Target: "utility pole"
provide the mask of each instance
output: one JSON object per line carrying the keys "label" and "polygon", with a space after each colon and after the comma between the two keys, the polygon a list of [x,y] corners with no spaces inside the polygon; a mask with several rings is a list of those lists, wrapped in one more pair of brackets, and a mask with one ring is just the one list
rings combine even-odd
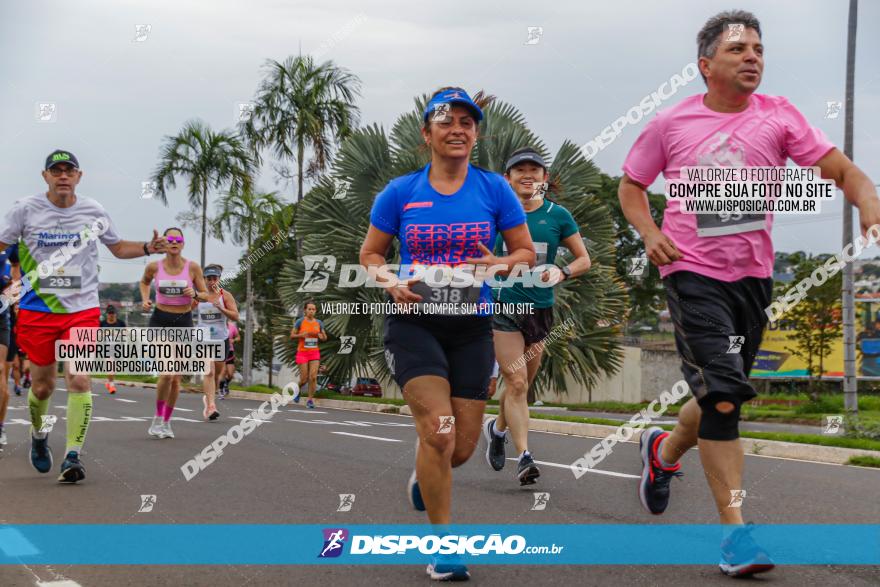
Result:
{"label": "utility pole", "polygon": [[[855,336],[854,272],[852,262],[847,262],[844,267],[842,293],[843,320],[844,370],[843,386],[845,411],[853,414],[858,412]],[[858,0],[849,0],[846,76],[844,153],[850,160],[854,160],[853,151],[854,89],[854,80]],[[844,199],[842,246],[848,245],[852,241],[853,231],[852,204]]]}

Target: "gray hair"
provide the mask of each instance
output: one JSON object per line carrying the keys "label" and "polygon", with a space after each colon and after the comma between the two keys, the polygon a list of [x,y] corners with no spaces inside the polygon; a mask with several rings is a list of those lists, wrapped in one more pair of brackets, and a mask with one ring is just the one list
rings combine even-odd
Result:
{"label": "gray hair", "polygon": [[[697,35],[698,53],[698,59],[702,57],[713,58],[720,43],[721,34],[730,24],[743,24],[745,29],[754,29],[761,38],[761,30],[759,21],[752,13],[742,10],[732,10],[719,13],[712,17],[706,22]],[[700,71],[705,83],[706,78]]]}

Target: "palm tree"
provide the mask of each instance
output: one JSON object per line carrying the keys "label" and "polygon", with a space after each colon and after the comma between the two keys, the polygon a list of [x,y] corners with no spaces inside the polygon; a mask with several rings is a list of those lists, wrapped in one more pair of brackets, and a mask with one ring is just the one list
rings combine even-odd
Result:
{"label": "palm tree", "polygon": [[[279,280],[279,294],[288,307],[300,306],[307,298],[318,297],[319,302],[384,302],[382,290],[375,288],[336,288],[340,263],[358,263],[358,251],[368,227],[371,206],[375,195],[394,177],[418,169],[429,160],[419,132],[422,110],[429,96],[416,99],[416,109],[401,116],[387,135],[383,128],[373,125],[357,130],[342,145],[332,172],[334,179],[349,183],[345,198],[339,198],[331,177],[320,180],[299,205],[296,232],[303,236],[303,255],[333,255],[338,263],[326,290],[318,294],[298,291],[303,283],[305,260],[288,260]],[[566,375],[585,385],[593,385],[602,373],[612,373],[621,366],[619,330],[626,311],[627,294],[615,270],[614,225],[608,210],[592,192],[600,186],[600,174],[595,166],[583,158],[577,145],[566,141],[553,157],[550,172],[559,183],[549,196],[570,210],[580,227],[594,266],[584,277],[563,283],[557,290],[557,316],[573,317],[574,328],[548,345],[536,383],[537,388],[564,392]],[[330,335],[355,335],[356,344],[352,354],[337,355],[339,340],[331,338],[321,348],[330,352],[324,362],[334,377],[344,379],[355,373],[375,373],[381,380],[390,381],[382,346],[383,315],[332,315],[322,317]],[[473,162],[499,172],[513,149],[531,144],[549,160],[549,153],[538,137],[528,129],[523,116],[512,106],[481,95],[486,106],[479,139],[473,153]],[[296,349],[288,343],[281,355],[291,361]],[[400,262],[396,240],[387,262]],[[277,324],[277,334],[283,334],[290,324]],[[560,261],[571,262],[570,253],[562,253]]]}
{"label": "palm tree", "polygon": [[[250,256],[255,239],[268,230],[274,216],[281,214],[285,208],[284,203],[275,192],[267,193],[258,193],[248,190],[227,193],[217,203],[218,212],[213,223],[214,233],[223,242],[227,235],[234,244],[246,246],[247,256]],[[245,385],[250,385],[253,350],[254,316],[252,278],[252,262],[246,257],[246,320],[244,335],[243,377]]]}
{"label": "palm tree", "polygon": [[243,142],[234,133],[227,131],[214,132],[205,122],[194,120],[186,123],[177,136],[167,136],[161,150],[160,161],[151,180],[156,184],[157,197],[167,205],[167,190],[175,187],[178,178],[186,178],[188,182],[188,200],[193,211],[201,209],[200,229],[201,233],[201,266],[205,264],[206,237],[209,226],[207,214],[209,191],[228,188],[234,191],[242,191],[250,188],[255,167],[254,162]]}
{"label": "palm tree", "polygon": [[297,167],[297,202],[302,199],[306,148],[311,148],[314,157],[308,162],[308,173],[316,177],[325,171],[335,144],[350,133],[357,123],[359,110],[353,102],[360,93],[360,80],[353,74],[329,61],[317,65],[311,56],[288,57],[284,62],[269,60],[265,64],[266,76],[260,84],[251,115],[240,124],[242,134],[247,137],[256,156],[262,148],[270,148],[276,157],[282,160],[295,159]]}

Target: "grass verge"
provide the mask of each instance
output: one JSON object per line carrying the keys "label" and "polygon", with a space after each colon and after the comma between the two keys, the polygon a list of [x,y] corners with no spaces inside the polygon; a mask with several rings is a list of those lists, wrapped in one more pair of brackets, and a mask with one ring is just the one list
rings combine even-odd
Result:
{"label": "grass verge", "polygon": [[847,462],[848,465],[868,467],[880,468],[880,458],[875,457],[871,456],[852,456]]}

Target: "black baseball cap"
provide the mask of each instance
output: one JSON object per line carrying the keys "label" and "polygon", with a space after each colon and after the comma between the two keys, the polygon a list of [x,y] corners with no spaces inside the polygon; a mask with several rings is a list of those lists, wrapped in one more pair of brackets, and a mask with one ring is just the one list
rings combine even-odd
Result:
{"label": "black baseball cap", "polygon": [[508,160],[505,166],[505,172],[507,172],[514,166],[523,162],[532,162],[546,170],[547,170],[547,166],[542,156],[534,150],[530,149],[513,155]]}
{"label": "black baseball cap", "polygon": [[44,169],[47,170],[53,166],[60,163],[66,163],[72,165],[76,170],[80,168],[77,158],[69,151],[59,149],[54,151],[47,157]]}
{"label": "black baseball cap", "polygon": [[117,312],[115,306],[112,305],[108,305],[106,309],[106,313],[109,314],[114,314]]}

